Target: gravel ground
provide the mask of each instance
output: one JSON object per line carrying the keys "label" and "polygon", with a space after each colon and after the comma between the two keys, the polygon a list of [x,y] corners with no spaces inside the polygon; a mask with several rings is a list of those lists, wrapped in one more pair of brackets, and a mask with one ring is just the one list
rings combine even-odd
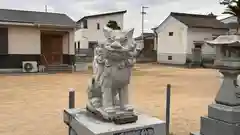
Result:
{"label": "gravel ground", "polygon": [[[63,122],[62,115],[63,109],[68,106],[68,88],[76,88],[76,107],[84,107],[87,99],[86,90],[88,81],[91,76],[91,71],[87,72],[62,74],[22,75],[15,76],[7,75],[0,75],[0,121],[0,135],[67,135],[67,127]],[[171,132],[178,135],[187,135],[191,131],[195,131],[199,130],[199,124],[200,116],[207,115],[207,105],[213,102],[214,98],[219,87],[219,74],[216,70],[210,69],[187,69],[147,64],[136,65],[132,78],[130,89],[131,102],[138,110],[161,119],[165,120],[164,112],[165,104],[165,88],[168,83],[172,84],[171,125]]]}

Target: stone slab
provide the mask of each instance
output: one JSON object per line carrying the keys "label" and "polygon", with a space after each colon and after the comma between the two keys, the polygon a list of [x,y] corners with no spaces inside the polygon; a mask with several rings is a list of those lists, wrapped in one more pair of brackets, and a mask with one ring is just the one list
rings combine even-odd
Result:
{"label": "stone slab", "polygon": [[200,123],[201,127],[200,132],[202,135],[240,135],[240,125],[227,123],[219,120],[214,119],[207,117],[201,117],[201,125]]}
{"label": "stone slab", "polygon": [[123,134],[140,135],[144,133],[142,132],[148,132],[148,134],[146,135],[166,135],[165,127],[166,128],[165,122],[153,117],[143,114],[138,114],[138,120],[136,123],[132,123],[120,125],[117,125],[113,123],[105,122],[102,121],[97,119],[84,109],[66,109],[68,110],[64,110],[64,122],[70,126],[76,133],[76,135],[125,135]]}
{"label": "stone slab", "polygon": [[208,117],[215,119],[216,119],[227,122],[228,123],[240,123],[240,106],[232,106],[234,107],[218,104],[212,104],[208,106]]}

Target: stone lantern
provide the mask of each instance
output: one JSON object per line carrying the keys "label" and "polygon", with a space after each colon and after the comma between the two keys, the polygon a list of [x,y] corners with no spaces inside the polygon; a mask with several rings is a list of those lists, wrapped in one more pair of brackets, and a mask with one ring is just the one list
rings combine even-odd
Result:
{"label": "stone lantern", "polygon": [[191,135],[240,135],[240,88],[237,82],[237,77],[240,72],[240,35],[222,35],[214,40],[210,41],[206,41],[206,43],[212,46],[215,46],[216,50],[216,59],[214,63],[214,67],[220,71],[223,75],[223,81],[221,85],[220,89],[215,98],[215,103],[208,106],[208,116],[201,117],[201,127],[199,133],[191,133]]}

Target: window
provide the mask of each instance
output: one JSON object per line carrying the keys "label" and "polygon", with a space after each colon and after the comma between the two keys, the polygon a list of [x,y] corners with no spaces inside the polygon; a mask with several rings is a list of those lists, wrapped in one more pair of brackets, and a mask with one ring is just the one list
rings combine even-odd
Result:
{"label": "window", "polygon": [[97,28],[99,31],[100,27],[100,24],[98,22],[97,24]]}
{"label": "window", "polygon": [[198,48],[201,49],[202,47],[203,46],[198,44],[194,46],[196,47],[194,48]]}
{"label": "window", "polygon": [[76,43],[77,42],[74,42],[75,50],[77,48]]}
{"label": "window", "polygon": [[169,32],[169,36],[173,36],[173,32]]}
{"label": "window", "polygon": [[83,28],[86,29],[88,28],[88,25],[87,20],[83,20]]}
{"label": "window", "polygon": [[172,56],[168,56],[168,60],[172,60]]}
{"label": "window", "polygon": [[78,49],[80,49],[80,41],[78,41]]}

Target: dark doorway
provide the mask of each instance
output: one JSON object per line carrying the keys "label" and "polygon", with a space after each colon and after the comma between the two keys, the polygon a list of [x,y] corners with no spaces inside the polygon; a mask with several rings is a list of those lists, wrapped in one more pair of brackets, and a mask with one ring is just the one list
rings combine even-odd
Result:
{"label": "dark doorway", "polygon": [[8,53],[8,28],[0,28],[0,55],[7,55]]}

